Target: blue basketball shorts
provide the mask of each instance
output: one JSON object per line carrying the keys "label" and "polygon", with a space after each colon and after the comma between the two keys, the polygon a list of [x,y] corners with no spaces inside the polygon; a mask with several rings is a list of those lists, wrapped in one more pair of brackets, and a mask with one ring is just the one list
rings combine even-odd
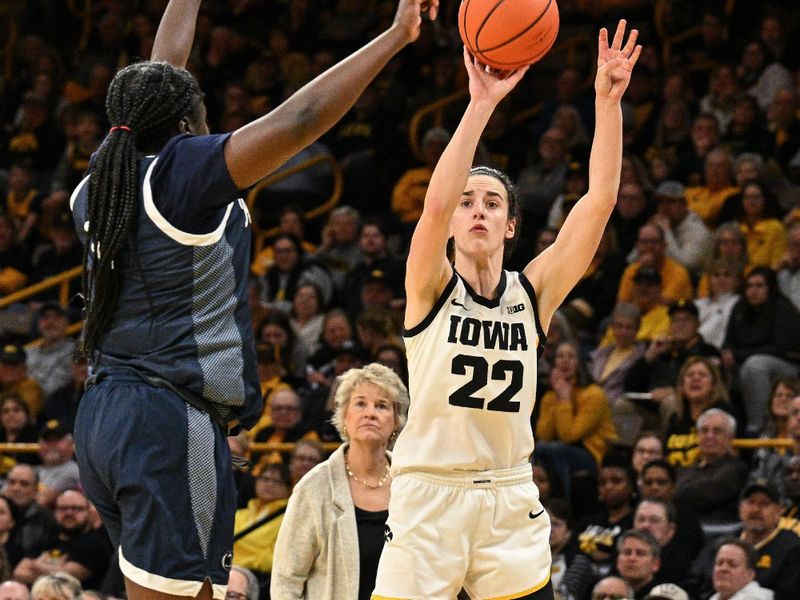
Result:
{"label": "blue basketball shorts", "polygon": [[211,581],[215,598],[224,598],[232,556],[236,493],[226,436],[207,414],[194,408],[170,390],[147,385],[132,372],[106,376],[86,391],[80,404],[75,426],[76,452],[82,482],[88,497],[96,507],[119,554],[121,569],[126,578],[145,588],[181,596],[197,596],[206,578]]}

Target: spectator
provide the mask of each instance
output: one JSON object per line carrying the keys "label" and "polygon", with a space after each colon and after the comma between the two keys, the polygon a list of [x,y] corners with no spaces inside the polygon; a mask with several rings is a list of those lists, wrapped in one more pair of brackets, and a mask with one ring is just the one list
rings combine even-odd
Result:
{"label": "spectator", "polygon": [[722,143],[728,152],[734,155],[749,152],[765,155],[769,146],[769,142],[762,114],[756,99],[745,93],[740,93],[735,99],[730,123],[722,139]]}
{"label": "spectator", "polygon": [[[294,442],[304,439],[320,440],[317,432],[310,429],[308,423],[303,420],[303,412],[300,397],[289,386],[274,391],[269,401],[269,412],[268,419],[264,417],[250,430],[250,437],[253,442],[265,443],[280,442]],[[268,463],[280,461],[280,457],[270,453],[262,453],[253,453],[252,459],[255,464],[254,473],[257,476]]]}
{"label": "spectator", "polygon": [[8,189],[4,204],[5,211],[13,221],[18,243],[26,247],[31,247],[35,245],[36,229],[39,224],[42,211],[42,204],[43,198],[41,192],[36,188],[33,178],[33,172],[28,163],[24,162],[13,163],[9,169],[7,185]]}
{"label": "spectator", "polygon": [[374,588],[375,576],[384,539],[390,489],[388,484],[390,456],[387,452],[388,446],[405,423],[408,404],[407,391],[395,373],[382,365],[372,364],[360,369],[351,370],[340,379],[335,398],[336,410],[333,421],[346,443],[295,486],[277,542],[270,589],[273,600],[302,597],[348,599],[367,598]]}
{"label": "spectator", "polygon": [[688,594],[679,586],[673,583],[662,583],[652,588],[650,592],[645,598],[645,600],[689,600]]}
{"label": "spectator", "polygon": [[309,351],[302,339],[296,335],[292,328],[288,315],[278,310],[274,310],[267,313],[257,328],[255,334],[258,340],[269,344],[276,348],[282,365],[285,370],[285,379],[292,383],[298,383],[302,381],[305,375],[305,368],[309,355]]}
{"label": "spectator", "polygon": [[[667,334],[670,321],[668,313],[668,307],[662,300],[662,278],[658,271],[650,267],[640,266],[633,277],[633,298],[630,302],[640,311],[641,317],[638,330],[636,334],[636,339],[645,342]],[[607,332],[600,344],[602,346],[609,344],[613,341],[613,330]]]}
{"label": "spectator", "polygon": [[[391,204],[392,211],[408,230],[412,230],[420,216],[427,187],[434,168],[451,137],[450,132],[441,127],[432,127],[425,132],[422,139],[421,150],[424,165],[406,170],[394,185]],[[407,235],[404,237],[410,238],[410,231],[406,231]]]}
{"label": "spectator", "polygon": [[364,309],[379,302],[363,288],[367,281],[377,273],[382,273],[384,277],[379,277],[387,291],[390,299],[404,295],[402,291],[404,274],[404,268],[400,261],[391,256],[388,248],[386,227],[377,219],[367,219],[361,227],[359,238],[360,255],[357,264],[346,276],[346,284],[343,293],[343,301],[345,307],[354,318]]}
{"label": "spectator", "polygon": [[734,67],[729,64],[720,64],[712,70],[709,80],[708,92],[701,100],[699,106],[701,112],[713,114],[717,118],[721,131],[726,132],[732,117],[735,100],[740,91]]}
{"label": "spectator", "polygon": [[749,95],[756,99],[760,108],[766,111],[772,102],[778,90],[792,87],[792,80],[790,72],[772,57],[768,49],[761,41],[753,40],[745,45],[742,51],[741,59],[737,67],[737,76]]}
{"label": "spectator", "polygon": [[347,275],[356,265],[360,256],[360,250],[357,237],[360,229],[361,215],[357,210],[349,206],[340,206],[331,212],[328,222],[322,231],[322,243],[314,257],[331,273],[335,289],[340,292],[344,289],[345,279]]}
{"label": "spectator", "polygon": [[702,413],[697,421],[697,430],[699,450],[699,459],[697,464],[686,468],[679,472],[675,499],[692,507],[698,515],[706,532],[726,531],[736,519],[736,506],[738,493],[743,487],[748,475],[747,465],[736,457],[731,442],[735,434],[736,420],[728,413],[718,408],[711,408]]}
{"label": "spectator", "polygon": [[31,555],[23,559],[14,570],[14,578],[30,585],[41,575],[53,575],[63,570],[77,579],[88,589],[97,588],[105,575],[113,550],[104,530],[95,530],[91,528],[89,518],[89,502],[81,491],[67,490],[58,496],[55,506],[55,516],[59,532],[45,544],[38,555]]}
{"label": "spectator", "polygon": [[304,475],[325,459],[325,453],[320,443],[310,439],[297,441],[289,461],[289,469],[292,486],[296,485]]}
{"label": "spectator", "polygon": [[661,561],[660,557],[661,547],[652,534],[645,530],[632,529],[623,533],[617,540],[617,552],[616,571],[634,590],[634,600],[641,600],[647,595],[656,582],[654,578],[659,569]]}
{"label": "spectator", "polygon": [[776,91],[767,112],[768,126],[771,136],[770,153],[785,172],[788,170],[790,160],[795,156],[800,148],[800,120],[796,117],[799,105],[797,92],[790,87],[786,87]]}
{"label": "spectator", "polygon": [[[305,215],[301,207],[295,204],[290,204],[283,207],[278,218],[278,235],[288,234],[299,240],[303,255],[308,256],[316,253],[316,246],[305,239],[306,231]],[[274,264],[276,259],[273,244],[271,239],[269,244],[258,253],[251,264],[251,272],[258,277],[263,277]]]}
{"label": "spectator", "polygon": [[14,536],[16,525],[16,509],[10,500],[0,495],[0,548],[9,566],[12,570],[23,557],[22,550],[17,543]]}
{"label": "spectator", "polygon": [[662,460],[664,457],[664,446],[661,437],[654,431],[647,430],[640,433],[633,442],[632,449],[632,459],[631,463],[637,477],[641,478],[643,469],[646,464],[656,460]]}
{"label": "spectator", "polygon": [[625,600],[634,597],[634,589],[623,578],[615,576],[609,576],[603,578],[594,585],[591,595],[591,600]]}
{"label": "spectator", "polygon": [[310,354],[317,350],[324,322],[324,307],[319,289],[312,282],[298,284],[292,299],[292,308],[290,322],[294,334],[308,350]]}
{"label": "spectator", "polygon": [[17,520],[17,525],[14,535],[16,543],[20,546],[24,555],[28,555],[39,552],[56,530],[56,523],[51,512],[40,505],[36,502],[39,480],[36,472],[32,466],[21,464],[12,468],[7,477],[2,489],[3,496],[10,500],[16,508]]}
{"label": "spectator", "polygon": [[[746,241],[742,232],[734,222],[721,224],[715,231],[714,247],[712,252],[711,261],[721,259],[730,264],[741,278],[752,267],[749,263]],[[708,273],[703,273],[698,281],[697,288],[698,296],[705,297],[709,295],[710,282]]]}
{"label": "spectator", "polygon": [[[616,403],[624,396],[624,380],[630,368],[644,353],[647,344],[636,340],[637,332],[640,328],[641,314],[638,308],[632,304],[620,303],[613,310],[609,327],[613,335],[614,343],[606,345],[600,345],[591,352],[589,371],[594,381],[601,385],[611,404],[613,415]],[[614,420],[623,443],[632,441],[629,430],[620,418]]]}
{"label": "spectator", "polygon": [[755,266],[764,266],[772,268],[777,268],[787,249],[787,234],[784,225],[770,214],[766,197],[767,191],[764,185],[758,182],[748,182],[742,188],[742,198],[741,211],[736,216],[736,220],[746,240],[749,263]]}
{"label": "spectator", "polygon": [[26,361],[26,352],[18,344],[6,344],[0,351],[0,392],[5,393],[14,393],[23,399],[27,405],[34,420],[41,410],[43,402],[43,391],[38,382],[28,375]]}
{"label": "spectator", "polygon": [[797,374],[799,357],[796,341],[800,338],[800,312],[778,292],[775,273],[767,267],[756,267],[746,277],[744,295],[734,307],[729,322],[722,353],[722,364],[732,373],[737,375],[743,403],[747,418],[747,430],[752,435],[758,435],[762,430],[766,419],[769,396],[773,378],[780,375],[793,376]]}
{"label": "spectator", "polygon": [[81,582],[70,574],[62,571],[57,571],[51,574],[39,576],[33,584],[30,596],[31,600],[82,600],[82,589]]}
{"label": "spectator", "polygon": [[624,532],[633,526],[634,497],[636,492],[635,475],[620,455],[610,453],[605,457],[599,472],[598,489],[599,511],[581,520],[575,529],[579,552],[564,576],[564,585],[573,597],[584,598],[594,582],[606,576],[611,572],[616,560],[617,539]]}
{"label": "spectator", "polygon": [[536,463],[534,462],[532,466],[532,478],[537,487],[540,499],[543,503],[557,499],[564,499],[564,494],[560,484],[560,481],[557,475],[550,465],[543,463]]}
{"label": "spectator", "polygon": [[37,327],[42,338],[42,343],[27,350],[26,362],[29,375],[39,383],[45,396],[49,395],[58,389],[72,382],[72,373],[70,367],[75,346],[74,341],[66,337],[66,331],[69,321],[66,311],[58,302],[50,301],[43,304],[38,311]]}
{"label": "spectator", "polygon": [[713,568],[713,588],[716,593],[712,596],[710,600],[772,600],[774,596],[771,591],[763,589],[755,578],[756,554],[752,546],[741,540],[725,538],[720,542],[715,558]]}
{"label": "spectator", "polygon": [[18,581],[8,580],[0,583],[0,600],[31,600],[30,591],[27,586]]}
{"label": "spectator", "polygon": [[549,541],[552,559],[551,581],[554,589],[559,589],[564,574],[574,558],[577,550],[572,533],[572,513],[569,502],[560,498],[554,498],[543,503],[550,519],[551,527]]}
{"label": "spectator", "polygon": [[633,251],[637,241],[640,228],[647,223],[656,210],[649,200],[641,183],[631,182],[629,183],[621,183],[614,211],[610,219],[610,223],[616,233],[621,255],[626,257]]}
{"label": "spectator", "polygon": [[308,364],[316,371],[330,364],[334,359],[337,352],[346,341],[353,342],[353,334],[352,325],[345,311],[337,308],[329,310],[326,314],[322,332],[320,348],[309,357]]}
{"label": "spectator", "polygon": [[291,490],[291,483],[289,471],[282,463],[266,464],[255,478],[255,497],[249,500],[246,507],[236,511],[234,529],[233,559],[235,564],[248,569],[257,577],[262,588],[267,589],[271,574],[276,540],[282,524],[286,507]]}
{"label": "spectator", "polygon": [[645,224],[639,231],[635,249],[637,257],[636,261],[628,265],[623,274],[620,284],[617,300],[628,302],[634,300],[634,278],[640,267],[647,267],[656,270],[661,278],[661,299],[666,303],[682,299],[687,300],[693,297],[693,291],[688,271],[679,263],[666,255],[666,242],[664,230],[653,224]]}
{"label": "spectator", "polygon": [[689,209],[687,204],[686,191],[683,185],[676,181],[665,181],[660,184],[655,193],[658,209],[650,222],[660,227],[663,233],[666,246],[666,254],[684,267],[693,275],[697,275],[710,250],[712,242],[711,234],[697,213]]}
{"label": "spectator", "polygon": [[[790,416],[792,400],[800,394],[800,379],[793,377],[779,377],[775,380],[770,397],[767,424],[761,437],[765,439],[784,438],[791,438]],[[782,476],[788,456],[786,450],[781,448],[775,449],[768,447],[762,447],[757,449],[753,457],[753,464],[752,475],[757,478],[772,481],[777,485],[781,498],[785,498],[782,486]]]}
{"label": "spectator", "polygon": [[[17,394],[7,394],[0,401],[0,443],[36,443],[38,434],[28,406]],[[39,460],[36,454],[20,452],[7,452],[2,455],[2,473],[5,474],[18,463],[31,464],[37,464]]]}
{"label": "spectator", "polygon": [[312,259],[303,253],[299,239],[290,234],[281,234],[273,240],[274,263],[259,280],[261,287],[261,304],[287,314],[291,311],[291,301],[298,285],[307,282],[314,283],[321,292],[323,305],[330,301],[333,292],[330,274]]}
{"label": "spectator", "polygon": [[16,241],[16,230],[10,216],[6,213],[0,213],[0,294],[7,295],[19,290],[28,283],[31,267],[30,256],[27,250]]}
{"label": "spectator", "polygon": [[39,482],[38,502],[44,507],[52,508],[58,496],[66,490],[79,488],[80,484],[78,466],[74,456],[74,441],[70,429],[63,423],[57,420],[50,420],[43,425],[39,433],[39,455],[43,464],[37,467]]}
{"label": "spectator", "polygon": [[750,544],[756,549],[759,558],[756,564],[756,578],[761,585],[774,591],[776,600],[788,600],[796,596],[797,591],[800,587],[800,539],[795,533],[781,528],[780,522],[783,511],[780,494],[776,486],[768,480],[754,480],[745,487],[741,493],[739,505],[739,515],[742,525],[740,539]]}
{"label": "spectator", "polygon": [[571,479],[574,472],[584,470],[594,475],[609,446],[617,437],[608,401],[602,389],[590,380],[585,366],[580,359],[577,346],[570,342],[563,342],[557,347],[554,367],[550,374],[551,389],[541,398],[541,406],[535,430],[536,446],[535,459],[551,464],[559,476],[567,498],[571,497]]}
{"label": "spectator", "polygon": [[787,248],[786,252],[779,262],[777,274],[779,288],[782,294],[789,299],[798,310],[800,310],[800,221],[795,221],[789,224],[787,232]]}
{"label": "spectator", "polygon": [[705,157],[718,146],[720,139],[720,128],[719,123],[714,115],[709,113],[701,113],[695,117],[692,123],[690,134],[691,147],[678,157],[673,173],[675,179],[690,187],[697,186],[702,183]]}
{"label": "spectator", "polygon": [[607,317],[614,307],[619,281],[625,266],[624,259],[620,254],[614,229],[608,226],[604,232],[594,256],[587,271],[566,298],[561,309],[566,314],[581,340],[586,340],[593,345],[601,324]]}
{"label": "spectator", "polygon": [[543,223],[554,201],[563,188],[569,163],[566,134],[557,128],[551,127],[542,134],[538,142],[538,162],[522,169],[517,180],[517,190],[524,218],[533,223]]}
{"label": "spectator", "polygon": [[226,591],[226,600],[259,600],[259,583],[255,575],[249,570],[240,566],[232,565]]}
{"label": "spectator", "polygon": [[[34,251],[32,257],[32,280],[40,281],[60,274],[81,264],[83,250],[76,233],[72,215],[68,208],[62,208],[46,216],[46,224],[44,232],[45,239]],[[57,301],[59,294],[58,287],[41,292],[36,298]],[[80,292],[79,281],[74,280],[70,284],[69,289],[70,297]]]}
{"label": "spectator", "polygon": [[700,297],[695,301],[698,311],[699,326],[697,331],[705,341],[721,351],[731,313],[736,303],[740,298],[739,290],[741,289],[742,276],[740,266],[733,262],[722,258],[718,258],[711,261],[703,276],[707,278],[708,284],[708,293],[706,297]]}
{"label": "spectator", "polygon": [[704,185],[686,188],[686,199],[689,210],[699,215],[709,229],[717,225],[720,212],[726,200],[738,192],[738,188],[734,185],[731,158],[724,150],[718,148],[708,153],[704,162]]}
{"label": "spectator", "polygon": [[800,512],[800,455],[794,455],[787,460],[784,475],[782,479],[788,506],[785,520],[788,527],[796,533],[800,534],[800,522],[797,517]]}
{"label": "spectator", "polygon": [[713,359],[719,356],[718,350],[704,341],[698,332],[699,325],[698,310],[695,304],[690,300],[680,300],[671,304],[668,311],[670,319],[669,335],[653,338],[644,354],[633,364],[626,375],[625,384],[626,392],[647,393],[651,397],[643,402],[627,402],[620,405],[620,409],[627,407],[642,419],[646,428],[657,430],[663,434],[666,430],[671,417],[678,409],[678,397],[675,385],[682,367],[690,357],[703,356]]}
{"label": "spectator", "polygon": [[70,371],[70,378],[67,383],[46,398],[40,417],[42,421],[49,421],[55,419],[63,423],[68,429],[72,430],[74,425],[79,403],[81,399],[88,376],[88,365],[83,361],[74,361],[70,360],[68,364]]}
{"label": "spectator", "polygon": [[686,547],[683,539],[677,535],[677,509],[673,504],[654,499],[644,499],[638,504],[634,518],[634,529],[648,531],[658,543],[660,550],[660,561],[659,568],[654,577],[654,581],[667,583],[682,581],[688,573],[692,563],[692,558],[700,548]]}

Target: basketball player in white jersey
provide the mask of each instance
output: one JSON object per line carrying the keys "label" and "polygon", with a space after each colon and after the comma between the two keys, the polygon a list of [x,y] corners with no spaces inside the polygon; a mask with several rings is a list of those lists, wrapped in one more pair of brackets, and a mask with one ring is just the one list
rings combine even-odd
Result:
{"label": "basketball player in white jersey", "polygon": [[[464,50],[471,100],[454,135],[433,173],[421,216],[411,242],[406,277],[407,304],[404,333],[409,363],[411,405],[406,427],[397,439],[392,464],[393,481],[386,533],[373,599],[451,600],[463,586],[472,599],[527,598],[537,600],[554,597],[550,583],[549,522],[531,478],[532,433],[529,421],[535,397],[537,353],[554,312],[588,267],[616,201],[621,169],[622,121],[620,102],[641,49],[634,29],[624,45],[626,22],[621,20],[610,46],[606,29],[600,30],[596,93],[596,127],[590,163],[590,191],[574,206],[554,243],[519,273],[503,271],[504,246],[517,234],[517,202],[510,181],[503,173],[482,167],[469,170],[480,136],[497,104],[517,85],[527,68],[500,80],[485,70]],[[449,239],[454,242],[455,261],[451,266],[446,250]]]}

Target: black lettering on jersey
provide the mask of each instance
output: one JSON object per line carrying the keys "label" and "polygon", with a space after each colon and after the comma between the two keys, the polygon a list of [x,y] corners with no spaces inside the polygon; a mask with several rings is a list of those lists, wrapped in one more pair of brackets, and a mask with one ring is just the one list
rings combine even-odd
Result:
{"label": "black lettering on jersey", "polygon": [[458,315],[451,315],[448,333],[447,342],[453,344],[458,343],[472,347],[481,346],[486,349],[499,350],[528,351],[528,344],[524,323],[510,323],[503,321],[480,321],[472,317],[464,318]]}
{"label": "black lettering on jersey", "polygon": [[504,350],[508,348],[509,332],[509,323],[505,322],[497,322],[483,321],[483,334],[485,346],[491,348],[499,348]]}
{"label": "black lettering on jersey", "polygon": [[459,339],[461,344],[469,346],[477,346],[480,340],[481,326],[481,322],[473,318],[464,318]]}
{"label": "black lettering on jersey", "polygon": [[522,403],[512,400],[522,388],[524,369],[522,361],[500,360],[491,367],[491,381],[508,381],[508,385],[492,400],[485,404],[485,399],[477,394],[489,383],[489,364],[484,357],[459,354],[454,356],[451,365],[451,374],[456,375],[468,375],[467,381],[449,396],[449,405],[481,410],[485,407],[489,411],[519,413]]}
{"label": "black lettering on jersey", "polygon": [[525,303],[521,303],[513,306],[507,306],[507,313],[510,314],[515,314],[515,313],[523,311],[525,307],[524,304]]}

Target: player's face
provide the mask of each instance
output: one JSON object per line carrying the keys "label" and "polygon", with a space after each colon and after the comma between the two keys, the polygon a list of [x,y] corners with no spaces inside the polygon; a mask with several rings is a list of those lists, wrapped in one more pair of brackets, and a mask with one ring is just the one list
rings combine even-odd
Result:
{"label": "player's face", "polygon": [[451,233],[454,237],[457,250],[468,254],[487,255],[502,254],[505,240],[513,238],[515,230],[515,222],[509,218],[508,197],[506,189],[498,179],[487,175],[474,175],[469,177],[466,187],[451,220]]}
{"label": "player's face", "polygon": [[713,581],[714,589],[724,597],[728,598],[745,586],[754,579],[754,571],[748,568],[744,551],[736,545],[730,544],[722,545],[717,553],[713,570]]}
{"label": "player's face", "polygon": [[348,434],[352,443],[377,444],[384,447],[388,445],[391,436],[395,429],[395,420],[394,403],[387,391],[376,385],[369,383],[362,383],[354,387],[347,406],[344,419]]}

